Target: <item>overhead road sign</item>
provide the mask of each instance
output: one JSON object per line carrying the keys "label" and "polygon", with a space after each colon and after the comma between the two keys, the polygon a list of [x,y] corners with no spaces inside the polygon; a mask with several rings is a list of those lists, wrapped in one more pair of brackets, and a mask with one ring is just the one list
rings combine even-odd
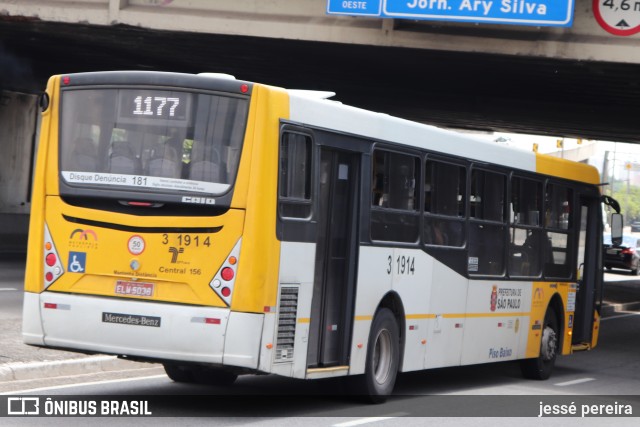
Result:
{"label": "overhead road sign", "polygon": [[619,36],[629,36],[637,34],[640,30],[640,1],[636,0],[593,0],[593,12],[596,19],[600,26],[609,33]]}
{"label": "overhead road sign", "polygon": [[328,14],[419,20],[431,20],[518,25],[570,27],[572,25],[575,0],[328,0],[327,10]]}

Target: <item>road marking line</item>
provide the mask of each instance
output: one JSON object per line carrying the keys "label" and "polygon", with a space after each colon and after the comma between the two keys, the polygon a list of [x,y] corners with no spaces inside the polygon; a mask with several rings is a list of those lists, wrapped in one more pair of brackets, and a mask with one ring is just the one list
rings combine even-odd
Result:
{"label": "road marking line", "polygon": [[[80,383],[70,384],[63,385],[30,389],[22,390],[0,393],[0,395],[6,395],[21,394],[44,391],[53,390],[57,390],[69,388],[113,383],[134,381],[150,379],[168,378],[165,373],[161,375],[157,375],[142,377],[119,379]],[[63,377],[56,377],[59,378],[65,378]]]}
{"label": "road marking line", "polygon": [[623,314],[619,315],[606,317],[601,319],[601,321],[609,320],[612,319],[628,317],[632,316],[636,316],[640,315],[640,313],[626,313],[628,314]]}
{"label": "road marking line", "polygon": [[582,378],[584,379],[579,379],[565,382],[553,384],[556,386],[566,386],[584,383],[587,382],[593,381],[596,379],[592,378]]}
{"label": "road marking line", "polygon": [[0,291],[16,291],[19,289],[17,288],[0,288]]}
{"label": "road marking line", "polygon": [[395,417],[368,417],[366,418],[358,419],[346,422],[335,424],[334,423],[333,427],[351,427],[360,425],[370,423],[387,420],[397,418]]}

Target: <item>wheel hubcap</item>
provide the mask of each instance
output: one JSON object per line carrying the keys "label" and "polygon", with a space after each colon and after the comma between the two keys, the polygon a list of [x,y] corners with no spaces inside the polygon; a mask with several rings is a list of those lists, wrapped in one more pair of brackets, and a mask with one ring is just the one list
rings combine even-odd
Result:
{"label": "wheel hubcap", "polygon": [[541,349],[541,353],[543,360],[547,361],[551,360],[556,357],[557,339],[557,334],[550,326],[546,326],[543,332]]}
{"label": "wheel hubcap", "polygon": [[373,359],[373,368],[375,380],[379,384],[384,384],[389,376],[391,361],[391,337],[389,331],[385,330],[381,330],[376,338]]}

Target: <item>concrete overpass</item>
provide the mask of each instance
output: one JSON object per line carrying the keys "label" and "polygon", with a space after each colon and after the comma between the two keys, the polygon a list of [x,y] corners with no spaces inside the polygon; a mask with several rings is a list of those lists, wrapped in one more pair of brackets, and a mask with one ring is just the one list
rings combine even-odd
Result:
{"label": "concrete overpass", "polygon": [[[624,26],[608,28],[601,23],[605,0],[576,0],[571,27],[502,25],[327,15],[327,0],[49,0],[0,0],[0,121],[1,159],[19,158],[18,171],[29,171],[35,136],[35,94],[43,89],[48,76],[56,73],[118,69],[147,69],[189,72],[212,71],[230,73],[239,78],[293,88],[336,91],[338,101],[440,126],[471,130],[521,132],[578,138],[640,142],[637,123],[640,112],[640,36],[634,33],[640,23],[640,0],[609,0],[606,4],[629,7]],[[10,184],[0,173],[0,212],[19,216],[28,213],[30,178],[26,172]],[[550,0],[516,0],[523,4],[541,4]],[[28,116],[17,125],[16,117]]]}

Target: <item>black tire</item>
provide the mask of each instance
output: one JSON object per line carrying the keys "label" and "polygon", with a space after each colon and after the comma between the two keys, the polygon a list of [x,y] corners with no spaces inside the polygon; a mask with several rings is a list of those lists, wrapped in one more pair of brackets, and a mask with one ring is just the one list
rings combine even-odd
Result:
{"label": "black tire", "polygon": [[234,383],[238,375],[231,371],[223,368],[215,367],[209,367],[194,365],[183,365],[171,363],[164,363],[163,365],[166,373],[172,381],[186,383],[195,383],[218,386],[228,386]]}
{"label": "black tire", "polygon": [[193,367],[182,365],[175,364],[171,363],[164,363],[163,366],[168,377],[175,382],[193,383],[197,381],[195,381],[194,371]]}
{"label": "black tire", "polygon": [[218,386],[229,386],[234,383],[238,376],[237,374],[229,370],[223,368],[213,367],[202,367],[199,371],[196,379],[198,383],[202,384]]}
{"label": "black tire", "polygon": [[539,380],[545,380],[549,378],[553,370],[559,350],[560,339],[558,322],[556,312],[550,307],[546,311],[542,332],[540,348],[540,355],[536,358],[521,360],[521,370],[522,374],[525,378]]}
{"label": "black tire", "polygon": [[371,403],[383,403],[393,390],[397,376],[399,364],[399,330],[395,316],[388,308],[382,308],[376,314],[372,323],[369,335],[364,376],[359,381],[358,391],[365,400]]}

